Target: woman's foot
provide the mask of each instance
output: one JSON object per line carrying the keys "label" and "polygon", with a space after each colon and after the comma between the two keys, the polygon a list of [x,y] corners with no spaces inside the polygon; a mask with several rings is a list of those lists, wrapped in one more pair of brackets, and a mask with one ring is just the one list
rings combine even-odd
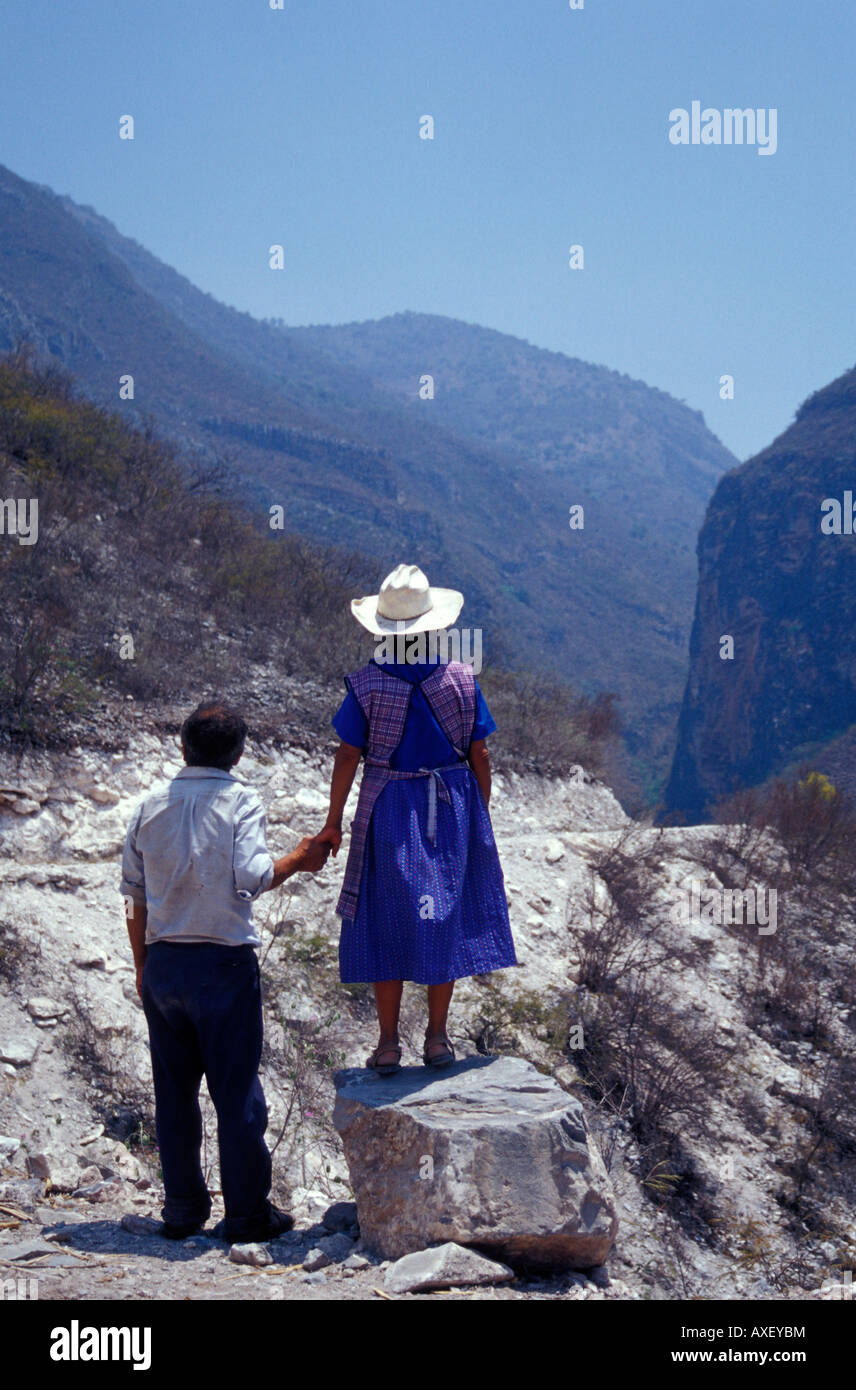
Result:
{"label": "woman's foot", "polygon": [[443,1033],[431,1035],[427,1034],[423,1051],[423,1061],[425,1065],[434,1068],[443,1068],[452,1064],[455,1060],[455,1050],[447,1036]]}
{"label": "woman's foot", "polygon": [[377,1071],[379,1075],[386,1076],[394,1074],[400,1069],[401,1053],[401,1048],[397,1041],[382,1040],[366,1060],[366,1067]]}

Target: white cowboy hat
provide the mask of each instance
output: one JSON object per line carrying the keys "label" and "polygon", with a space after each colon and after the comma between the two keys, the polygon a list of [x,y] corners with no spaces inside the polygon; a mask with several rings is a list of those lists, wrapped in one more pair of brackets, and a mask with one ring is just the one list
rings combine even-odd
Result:
{"label": "white cowboy hat", "polygon": [[431,587],[426,576],[418,566],[399,564],[383,581],[379,594],[352,600],[351,611],[361,625],[375,635],[381,636],[390,633],[416,633],[446,629],[456,621],[464,602],[464,595],[455,590]]}

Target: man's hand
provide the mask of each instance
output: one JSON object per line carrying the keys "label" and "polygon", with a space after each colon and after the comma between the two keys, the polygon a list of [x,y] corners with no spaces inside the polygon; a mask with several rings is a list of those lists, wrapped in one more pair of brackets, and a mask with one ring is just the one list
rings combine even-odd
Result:
{"label": "man's hand", "polygon": [[321,836],[315,837],[304,837],[300,842],[295,851],[297,872],[316,872],[324,866],[330,851],[329,844],[323,842]]}
{"label": "man's hand", "polygon": [[138,964],[136,967],[136,987],[138,995],[142,1000],[142,983],[144,964]]}
{"label": "man's hand", "polygon": [[326,824],[315,840],[320,844],[326,844],[331,848],[334,856],[335,857],[341,844],[342,838],[341,824]]}

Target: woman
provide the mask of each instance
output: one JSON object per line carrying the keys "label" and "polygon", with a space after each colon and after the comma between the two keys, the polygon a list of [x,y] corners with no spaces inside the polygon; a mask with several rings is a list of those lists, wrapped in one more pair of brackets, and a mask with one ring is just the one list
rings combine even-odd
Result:
{"label": "woman", "polygon": [[[353,824],[345,877],[337,908],[342,920],[339,955],[342,982],[373,982],[381,1037],[366,1064],[386,1076],[400,1069],[398,1021],[404,979],[428,985],[428,1017],[422,1061],[430,1067],[450,1066],[456,1055],[447,1035],[447,1017],[455,979],[517,964],[509,922],[502,875],[488,811],[491,780],[486,738],[496,728],[470,666],[459,662],[413,661],[413,649],[388,662],[384,652],[345,679],[348,692],[332,722],[341,740],[334,763],[327,823],[317,839],[338,853],[344,808],[362,755],[366,763]],[[432,589],[419,567],[399,565],[384,581],[379,594],[352,601],[353,616],[378,638],[391,636],[396,649],[451,627],[460,613],[464,597],[454,590]]]}

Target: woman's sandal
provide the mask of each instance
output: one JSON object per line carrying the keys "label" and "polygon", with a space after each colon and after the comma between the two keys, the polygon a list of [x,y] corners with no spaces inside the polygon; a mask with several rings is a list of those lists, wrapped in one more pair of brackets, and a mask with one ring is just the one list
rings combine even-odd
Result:
{"label": "woman's sandal", "polygon": [[[437,1035],[426,1040],[423,1050],[423,1062],[426,1066],[439,1069],[451,1065],[455,1060],[455,1049],[446,1035]],[[441,1043],[444,1050],[430,1055],[428,1050],[431,1045]]]}
{"label": "woman's sandal", "polygon": [[[388,1044],[384,1045],[379,1044],[366,1060],[366,1067],[377,1071],[380,1076],[387,1076],[395,1074],[400,1068],[402,1050],[399,1045]],[[395,1054],[395,1061],[381,1063],[379,1059],[381,1056]]]}

